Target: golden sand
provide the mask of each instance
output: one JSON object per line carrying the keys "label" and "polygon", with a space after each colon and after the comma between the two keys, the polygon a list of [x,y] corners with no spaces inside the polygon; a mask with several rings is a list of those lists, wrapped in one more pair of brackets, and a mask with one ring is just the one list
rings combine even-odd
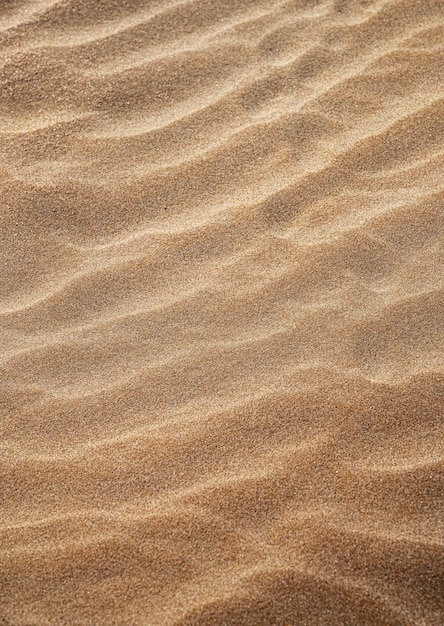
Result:
{"label": "golden sand", "polygon": [[434,0],[3,0],[0,4],[0,410],[1,414],[0,625],[281,626],[441,626],[444,622],[444,256],[444,1]]}

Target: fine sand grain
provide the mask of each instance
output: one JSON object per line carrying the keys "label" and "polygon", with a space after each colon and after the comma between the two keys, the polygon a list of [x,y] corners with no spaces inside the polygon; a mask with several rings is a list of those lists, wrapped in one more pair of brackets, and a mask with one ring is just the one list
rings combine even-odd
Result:
{"label": "fine sand grain", "polygon": [[0,619],[1,626],[262,626],[442,626],[444,622],[444,255],[444,1],[438,0],[4,0],[0,1],[0,412],[1,416]]}

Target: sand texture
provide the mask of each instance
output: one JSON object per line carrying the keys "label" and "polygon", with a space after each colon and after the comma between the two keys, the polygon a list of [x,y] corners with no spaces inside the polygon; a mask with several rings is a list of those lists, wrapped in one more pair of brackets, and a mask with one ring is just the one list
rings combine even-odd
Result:
{"label": "sand texture", "polygon": [[0,626],[293,626],[443,626],[444,617],[444,0],[2,0],[0,4],[0,418]]}

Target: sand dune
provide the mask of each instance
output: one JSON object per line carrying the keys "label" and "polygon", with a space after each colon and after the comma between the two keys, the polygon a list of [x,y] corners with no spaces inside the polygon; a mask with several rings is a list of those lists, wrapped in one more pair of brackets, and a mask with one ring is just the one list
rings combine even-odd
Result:
{"label": "sand dune", "polygon": [[0,215],[0,380],[2,513],[0,523],[0,623],[7,625],[341,625],[443,625],[444,619],[444,309],[443,304],[444,140],[444,3],[437,0],[9,0],[0,6],[0,148],[2,209]]}

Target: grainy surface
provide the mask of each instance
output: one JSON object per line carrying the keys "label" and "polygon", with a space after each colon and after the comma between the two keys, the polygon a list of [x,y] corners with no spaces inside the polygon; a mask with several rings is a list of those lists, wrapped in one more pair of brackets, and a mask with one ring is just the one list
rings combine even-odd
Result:
{"label": "grainy surface", "polygon": [[444,404],[442,254],[444,191],[444,6],[443,0],[4,0],[0,4],[0,283],[0,402],[1,418],[0,623],[5,625],[252,626],[264,625],[441,626],[444,622]]}

